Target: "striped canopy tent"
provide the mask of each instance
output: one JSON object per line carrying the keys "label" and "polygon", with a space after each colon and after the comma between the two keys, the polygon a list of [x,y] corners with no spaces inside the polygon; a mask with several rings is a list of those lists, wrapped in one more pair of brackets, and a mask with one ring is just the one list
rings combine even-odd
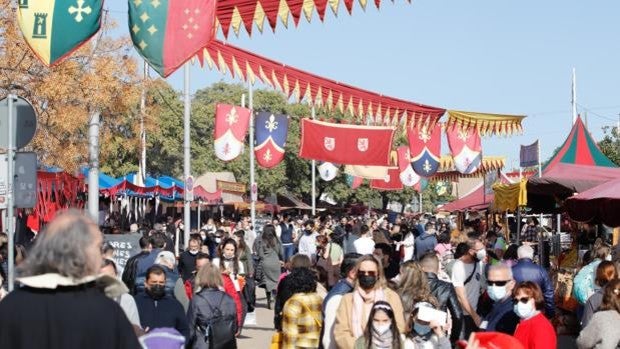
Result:
{"label": "striped canopy tent", "polygon": [[563,200],[577,193],[587,190],[615,178],[620,178],[620,168],[604,155],[579,116],[565,141],[560,148],[543,168],[541,177],[528,179],[527,187],[528,205],[538,212],[544,211],[549,212],[557,211],[561,206]]}

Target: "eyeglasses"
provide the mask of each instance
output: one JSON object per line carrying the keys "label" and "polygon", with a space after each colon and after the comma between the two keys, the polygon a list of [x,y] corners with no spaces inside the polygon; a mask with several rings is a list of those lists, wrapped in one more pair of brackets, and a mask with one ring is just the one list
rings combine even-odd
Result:
{"label": "eyeglasses", "polygon": [[500,286],[500,287],[504,286],[509,282],[510,282],[509,280],[501,281],[493,281],[489,280],[487,281],[488,285],[493,286]]}
{"label": "eyeglasses", "polygon": [[513,299],[513,303],[516,304],[520,302],[524,304],[528,303],[530,299],[530,297],[524,297],[520,298],[515,298]]}
{"label": "eyeglasses", "polygon": [[377,272],[375,271],[365,271],[359,270],[357,273],[358,276],[377,276]]}

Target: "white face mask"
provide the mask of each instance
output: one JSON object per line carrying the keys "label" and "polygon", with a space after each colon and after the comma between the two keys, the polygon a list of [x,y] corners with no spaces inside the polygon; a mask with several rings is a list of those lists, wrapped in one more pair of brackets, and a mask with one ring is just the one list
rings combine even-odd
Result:
{"label": "white face mask", "polygon": [[528,319],[532,317],[536,313],[536,309],[532,306],[530,302],[526,303],[518,302],[514,307],[513,309],[516,314],[522,319]]}
{"label": "white face mask", "polygon": [[612,256],[611,255],[607,255],[605,258],[606,261],[612,261]]}
{"label": "white face mask", "polygon": [[373,326],[376,332],[381,335],[389,331],[391,324],[387,323],[389,324],[376,325],[378,324],[373,323]]}
{"label": "white face mask", "polygon": [[494,301],[496,301],[501,300],[505,298],[507,294],[506,286],[497,286],[493,285],[487,287],[487,292],[490,298]]}
{"label": "white face mask", "polygon": [[481,249],[476,252],[476,258],[481,261],[482,259],[483,261],[487,254],[485,249]]}

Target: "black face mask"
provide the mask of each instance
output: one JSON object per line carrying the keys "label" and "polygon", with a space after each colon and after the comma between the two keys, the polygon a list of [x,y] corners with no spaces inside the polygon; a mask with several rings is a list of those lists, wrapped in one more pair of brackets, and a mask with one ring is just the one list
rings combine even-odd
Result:
{"label": "black face mask", "polygon": [[363,276],[358,276],[359,283],[362,288],[366,290],[371,289],[374,287],[377,281],[377,276],[365,275]]}
{"label": "black face mask", "polygon": [[162,299],[165,295],[165,286],[163,285],[154,285],[146,289],[147,294],[152,298],[156,300]]}

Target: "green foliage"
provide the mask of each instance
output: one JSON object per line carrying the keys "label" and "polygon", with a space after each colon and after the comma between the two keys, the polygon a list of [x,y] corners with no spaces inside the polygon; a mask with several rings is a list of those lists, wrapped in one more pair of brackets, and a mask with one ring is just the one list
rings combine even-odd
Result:
{"label": "green foliage", "polygon": [[602,140],[597,144],[605,156],[607,156],[611,161],[620,166],[620,135],[617,127],[611,127],[607,126],[603,128],[604,136]]}

